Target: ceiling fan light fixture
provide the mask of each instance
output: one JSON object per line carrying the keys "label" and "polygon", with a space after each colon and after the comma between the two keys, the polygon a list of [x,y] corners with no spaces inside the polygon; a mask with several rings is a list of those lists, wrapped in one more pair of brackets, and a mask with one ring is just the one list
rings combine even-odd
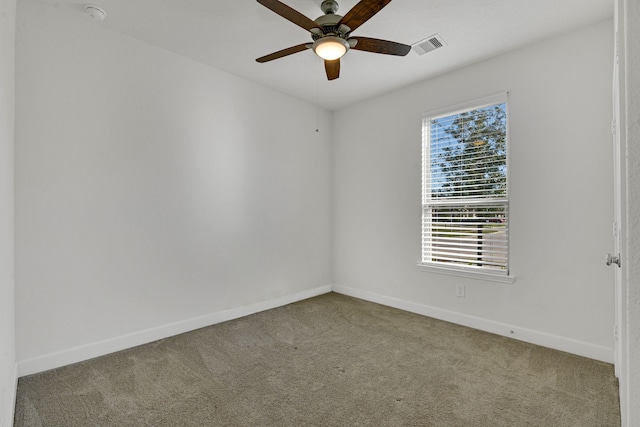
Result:
{"label": "ceiling fan light fixture", "polygon": [[346,40],[336,36],[326,36],[315,41],[312,48],[319,57],[325,60],[335,60],[341,58],[348,50],[350,46]]}
{"label": "ceiling fan light fixture", "polygon": [[256,59],[257,63],[263,63],[288,56],[311,48],[317,56],[324,60],[324,66],[328,80],[334,80],[339,77],[341,65],[339,59],[352,49],[380,54],[403,56],[408,54],[412,46],[386,40],[363,37],[351,37],[351,33],[375,15],[392,0],[361,0],[343,16],[336,14],[338,7],[336,0],[323,0],[321,8],[325,14],[314,21],[279,0],[257,0],[257,2],[294,24],[310,32],[314,43],[305,43],[280,50]]}

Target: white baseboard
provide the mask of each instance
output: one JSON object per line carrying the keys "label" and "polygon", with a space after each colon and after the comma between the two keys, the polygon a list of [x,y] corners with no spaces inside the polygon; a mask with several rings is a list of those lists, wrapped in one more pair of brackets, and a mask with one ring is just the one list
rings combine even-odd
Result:
{"label": "white baseboard", "polygon": [[404,300],[344,286],[334,285],[332,290],[335,292],[414,313],[461,325],[507,337],[593,359],[613,364],[614,358],[613,349],[569,338],[524,328],[460,313]]}
{"label": "white baseboard", "polygon": [[83,361],[179,334],[253,314],[331,292],[331,285],[327,285],[280,297],[270,300],[230,309],[153,328],[105,340],[80,346],[45,355],[23,360],[18,362],[18,373],[20,377],[33,374]]}
{"label": "white baseboard", "polygon": [[333,291],[342,294],[469,327],[574,354],[613,364],[613,349],[556,335],[541,332],[434,307],[344,286],[334,285],[326,285],[294,294],[189,319],[69,349],[17,362],[16,378],[37,373],[101,356],[215,324],[231,320],[317,296]]}

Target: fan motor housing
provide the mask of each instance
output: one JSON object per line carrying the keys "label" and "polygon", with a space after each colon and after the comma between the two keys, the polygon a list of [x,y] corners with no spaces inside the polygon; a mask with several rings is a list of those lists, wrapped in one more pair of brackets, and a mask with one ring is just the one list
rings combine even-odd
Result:
{"label": "fan motor housing", "polygon": [[321,26],[323,30],[322,33],[312,31],[312,38],[314,41],[319,39],[325,36],[334,35],[342,38],[347,40],[350,30],[350,28],[345,25],[338,25],[343,16],[335,14],[325,14],[325,15],[318,17],[314,22]]}
{"label": "fan motor housing", "polygon": [[336,26],[342,17],[341,15],[333,14],[326,14],[319,17],[315,20],[316,23],[323,27],[328,26]]}

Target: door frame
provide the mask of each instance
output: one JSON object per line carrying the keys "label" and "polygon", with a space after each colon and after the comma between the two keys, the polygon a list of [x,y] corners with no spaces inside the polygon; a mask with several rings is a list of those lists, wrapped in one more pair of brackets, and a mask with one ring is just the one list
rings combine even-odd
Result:
{"label": "door frame", "polygon": [[628,357],[627,290],[626,263],[628,259],[626,248],[626,187],[627,183],[626,164],[626,90],[625,55],[624,0],[617,0],[614,4],[614,58],[612,94],[613,102],[613,120],[612,124],[613,138],[614,172],[614,223],[613,227],[614,243],[614,255],[619,255],[621,262],[621,268],[614,265],[615,287],[615,318],[614,341],[614,363],[615,373],[619,380],[621,418],[622,426],[628,426],[628,414],[629,380]]}

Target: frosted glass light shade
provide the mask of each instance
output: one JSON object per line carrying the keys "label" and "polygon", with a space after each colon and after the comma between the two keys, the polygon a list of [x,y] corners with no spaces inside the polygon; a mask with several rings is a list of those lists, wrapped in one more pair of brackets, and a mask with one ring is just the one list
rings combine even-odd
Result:
{"label": "frosted glass light shade", "polygon": [[349,45],[344,39],[333,36],[328,36],[316,40],[313,45],[313,49],[316,54],[323,59],[328,60],[334,60],[340,58],[347,52]]}

